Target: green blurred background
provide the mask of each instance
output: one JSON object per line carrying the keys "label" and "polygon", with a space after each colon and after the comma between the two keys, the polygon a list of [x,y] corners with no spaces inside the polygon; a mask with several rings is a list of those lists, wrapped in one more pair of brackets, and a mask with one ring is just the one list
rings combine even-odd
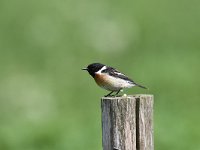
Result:
{"label": "green blurred background", "polygon": [[101,123],[100,98],[108,92],[97,87],[92,78],[80,69],[93,62],[101,62],[115,67],[132,78],[137,82],[149,87],[149,91],[137,88],[125,90],[126,94],[136,94],[141,93],[154,94],[155,98],[154,114],[155,150],[200,150],[200,144],[200,84],[200,11],[200,0],[162,0],[144,1],[146,0],[106,1],[88,0],[82,1],[66,0],[0,0],[0,7],[0,150],[101,150]]}

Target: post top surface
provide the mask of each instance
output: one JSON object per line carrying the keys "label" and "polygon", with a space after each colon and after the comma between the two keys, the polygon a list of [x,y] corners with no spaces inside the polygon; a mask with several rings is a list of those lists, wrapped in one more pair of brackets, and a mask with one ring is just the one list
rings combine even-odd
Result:
{"label": "post top surface", "polygon": [[153,95],[149,94],[135,94],[133,95],[126,95],[114,96],[106,97],[102,97],[102,99],[120,99],[131,98],[135,98],[148,97],[153,97]]}

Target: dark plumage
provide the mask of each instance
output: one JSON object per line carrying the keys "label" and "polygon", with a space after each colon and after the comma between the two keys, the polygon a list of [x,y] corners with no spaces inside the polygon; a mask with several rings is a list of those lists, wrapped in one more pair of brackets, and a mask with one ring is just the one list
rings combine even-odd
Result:
{"label": "dark plumage", "polygon": [[86,67],[88,68],[84,68],[81,70],[87,70],[92,77],[96,76],[95,75],[95,72],[99,71],[104,65],[100,63],[94,63],[90,64]]}

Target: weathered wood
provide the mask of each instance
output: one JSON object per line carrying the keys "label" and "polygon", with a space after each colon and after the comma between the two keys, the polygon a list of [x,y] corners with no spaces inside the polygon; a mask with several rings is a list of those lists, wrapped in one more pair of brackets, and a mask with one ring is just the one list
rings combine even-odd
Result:
{"label": "weathered wood", "polygon": [[131,97],[104,97],[106,98],[102,98],[102,119],[103,139],[103,146],[104,150],[131,150],[136,149],[136,139],[135,135],[136,135],[135,131],[136,123],[135,114],[136,100]]}
{"label": "weathered wood", "polygon": [[136,99],[136,106],[137,112],[136,121],[138,125],[136,130],[137,134],[137,150],[153,150],[154,148],[153,128],[153,96],[151,95],[141,95],[137,98]]}
{"label": "weathered wood", "polygon": [[102,132],[103,150],[153,150],[153,124],[152,126],[153,120],[153,96],[149,95],[136,95],[134,96],[111,97],[103,97],[101,102],[102,112]]}

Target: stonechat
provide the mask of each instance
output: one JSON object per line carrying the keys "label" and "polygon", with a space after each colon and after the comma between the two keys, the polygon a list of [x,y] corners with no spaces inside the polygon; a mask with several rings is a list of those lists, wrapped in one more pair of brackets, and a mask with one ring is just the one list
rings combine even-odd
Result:
{"label": "stonechat", "polygon": [[121,91],[119,90],[121,90],[125,88],[130,88],[136,86],[146,89],[148,89],[147,88],[139,84],[138,84],[128,77],[114,68],[100,63],[91,63],[93,64],[89,64],[86,68],[81,69],[88,71],[88,72],[94,79],[97,84],[101,87],[111,92],[104,97],[110,96],[114,92],[116,92],[116,94],[111,96],[115,96]]}

